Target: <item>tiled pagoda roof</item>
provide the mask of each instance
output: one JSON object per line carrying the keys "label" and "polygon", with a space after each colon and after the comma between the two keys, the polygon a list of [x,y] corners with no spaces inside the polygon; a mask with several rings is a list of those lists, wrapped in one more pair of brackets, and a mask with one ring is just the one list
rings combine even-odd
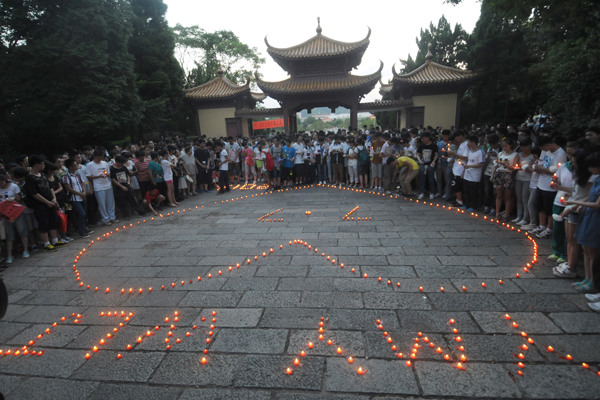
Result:
{"label": "tiled pagoda roof", "polygon": [[369,75],[361,76],[357,76],[350,74],[314,75],[300,76],[293,76],[285,80],[276,82],[269,82],[261,80],[257,75],[256,77],[257,83],[260,89],[268,95],[275,98],[287,95],[296,95],[317,94],[321,93],[358,91],[368,93],[380,79],[383,63],[381,63],[379,70]]}
{"label": "tiled pagoda roof", "polygon": [[[394,67],[393,70],[394,77],[392,82],[393,86],[397,84],[415,86],[423,86],[441,84],[466,83],[476,78],[478,74],[468,70],[463,70],[439,64],[428,59],[423,65],[407,74],[397,74]],[[391,85],[382,85],[382,91],[390,91]]]}
{"label": "tiled pagoda roof", "polygon": [[318,27],[317,35],[298,45],[286,48],[277,48],[270,45],[265,36],[265,42],[267,46],[267,52],[273,57],[302,60],[300,59],[320,59],[335,56],[345,55],[355,53],[359,53],[361,57],[369,44],[369,39],[371,32],[370,27],[366,37],[360,41],[354,42],[344,42],[332,39],[326,36],[321,34]]}
{"label": "tiled pagoda roof", "polygon": [[233,82],[223,75],[223,71],[219,70],[219,75],[214,79],[206,83],[193,88],[184,90],[184,95],[186,99],[199,101],[204,100],[209,100],[213,101],[218,100],[228,100],[240,97],[247,96],[251,97],[256,101],[263,100],[266,96],[261,93],[252,93],[249,86],[250,82],[249,78],[245,85],[239,85]]}

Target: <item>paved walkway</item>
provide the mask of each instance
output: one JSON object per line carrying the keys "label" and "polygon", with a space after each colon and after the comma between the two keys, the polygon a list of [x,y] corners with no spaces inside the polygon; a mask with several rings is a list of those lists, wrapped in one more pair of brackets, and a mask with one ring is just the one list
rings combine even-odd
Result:
{"label": "paved walkway", "polygon": [[204,195],[185,201],[186,211],[145,222],[134,220],[105,238],[100,232],[91,247],[79,240],[56,253],[35,255],[30,260],[20,260],[3,273],[11,294],[8,314],[0,324],[0,350],[13,354],[0,356],[0,391],[9,399],[262,399],[553,398],[598,398],[600,391],[600,376],[596,375],[600,358],[600,315],[588,311],[584,297],[572,290],[570,281],[553,278],[547,258],[549,241],[540,242],[539,261],[528,273],[523,268],[534,257],[534,243],[522,233],[453,210],[384,196],[320,187],[269,194],[236,190],[222,196]]}

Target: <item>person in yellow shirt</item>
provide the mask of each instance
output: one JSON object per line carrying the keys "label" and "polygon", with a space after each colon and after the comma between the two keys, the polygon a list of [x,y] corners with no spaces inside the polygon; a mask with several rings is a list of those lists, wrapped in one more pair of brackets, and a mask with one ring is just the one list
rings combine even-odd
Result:
{"label": "person in yellow shirt", "polygon": [[[413,196],[411,183],[419,174],[419,166],[416,161],[412,158],[407,156],[402,156],[397,158],[396,163],[396,169],[392,178],[392,182],[396,182],[396,178],[400,173],[400,183],[402,190],[403,195],[409,196]],[[400,170],[406,166],[406,172]]]}

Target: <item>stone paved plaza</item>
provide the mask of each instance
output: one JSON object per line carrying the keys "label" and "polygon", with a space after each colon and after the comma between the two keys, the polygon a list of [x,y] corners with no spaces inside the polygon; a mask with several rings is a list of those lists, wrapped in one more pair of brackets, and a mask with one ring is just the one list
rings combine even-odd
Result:
{"label": "stone paved plaza", "polygon": [[[500,225],[443,208],[390,197],[324,187],[309,188],[261,195],[261,191],[235,190],[225,195],[206,194],[186,200],[181,212],[139,224],[137,218],[105,238],[98,229],[92,245],[79,239],[57,253],[33,255],[30,260],[20,260],[3,272],[10,294],[9,312],[0,323],[0,392],[8,399],[330,399],[599,398],[600,376],[596,375],[600,361],[600,316],[588,310],[584,296],[573,291],[570,281],[552,277],[548,240],[539,241],[539,262],[527,273],[523,268],[534,256],[534,243],[523,234]],[[347,221],[341,219],[357,206]],[[467,357],[459,369],[460,355]]]}

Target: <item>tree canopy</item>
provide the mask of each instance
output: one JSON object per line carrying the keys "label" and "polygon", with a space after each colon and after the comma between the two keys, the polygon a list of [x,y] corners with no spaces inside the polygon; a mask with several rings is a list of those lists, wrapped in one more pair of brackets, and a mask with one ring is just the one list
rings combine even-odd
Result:
{"label": "tree canopy", "polygon": [[[481,16],[469,41],[467,63],[471,69],[480,69],[486,72],[484,79],[467,94],[465,112],[469,115],[466,119],[478,122],[489,120],[510,122],[521,119],[541,108],[555,116],[561,129],[600,122],[600,100],[597,95],[600,89],[600,8],[595,0],[581,0],[570,2],[555,0],[482,0]],[[446,0],[457,5],[462,0]]]}
{"label": "tree canopy", "polygon": [[402,72],[407,73],[412,71],[417,68],[425,62],[429,45],[433,56],[433,61],[454,67],[458,67],[465,64],[466,58],[467,41],[469,36],[460,24],[456,24],[453,29],[443,14],[436,27],[432,21],[427,29],[421,29],[419,37],[416,38],[416,43],[418,47],[418,51],[414,61],[410,54],[409,54],[406,60],[401,60],[404,65]]}
{"label": "tree canopy", "polygon": [[0,3],[0,133],[13,151],[46,153],[86,144],[98,144],[125,137],[139,130],[141,126],[147,129],[157,129],[156,121],[168,118],[169,110],[168,103],[181,96],[181,75],[176,62],[172,62],[174,41],[163,18],[166,8],[161,0],[80,0],[66,4],[59,0],[7,0]]}
{"label": "tree canopy", "polygon": [[173,29],[176,39],[176,52],[179,63],[186,70],[185,87],[190,88],[207,82],[216,77],[219,69],[223,70],[225,75],[231,80],[238,83],[245,83],[246,79],[254,73],[265,60],[261,57],[256,48],[252,48],[242,42],[233,32],[226,30],[221,30],[214,32],[207,32],[197,26],[185,27],[178,23]]}

